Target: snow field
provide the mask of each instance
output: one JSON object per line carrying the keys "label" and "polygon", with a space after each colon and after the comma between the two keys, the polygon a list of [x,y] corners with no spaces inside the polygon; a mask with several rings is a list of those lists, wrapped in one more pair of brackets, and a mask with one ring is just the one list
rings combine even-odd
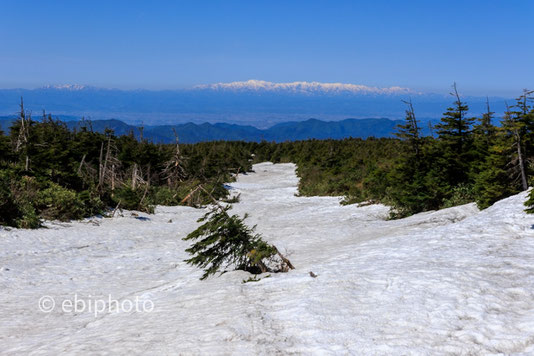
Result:
{"label": "snow field", "polygon": [[[239,270],[200,282],[201,271],[185,264],[187,243],[180,240],[197,226],[196,220],[206,211],[185,207],[158,207],[155,215],[131,216],[130,211],[115,219],[93,219],[65,224],[48,223],[49,229],[30,230],[0,229],[0,351],[7,354],[244,354],[352,354],[365,355],[534,354],[534,217],[523,212],[524,193],[508,198],[481,212],[472,204],[416,215],[406,219],[387,221],[388,208],[381,205],[360,206],[340,206],[338,197],[297,197],[295,165],[262,163],[254,166],[255,173],[240,175],[238,181],[229,185],[233,192],[241,194],[241,200],[230,212],[250,215],[247,222],[289,257],[297,269],[284,274],[275,274],[258,282],[242,284],[250,275]],[[137,298],[154,302],[154,310],[150,312],[90,313],[66,313],[58,308],[47,314],[39,310],[38,301],[43,296],[51,296],[58,306],[64,300],[73,299],[74,294],[87,299],[112,297],[120,301]]]}

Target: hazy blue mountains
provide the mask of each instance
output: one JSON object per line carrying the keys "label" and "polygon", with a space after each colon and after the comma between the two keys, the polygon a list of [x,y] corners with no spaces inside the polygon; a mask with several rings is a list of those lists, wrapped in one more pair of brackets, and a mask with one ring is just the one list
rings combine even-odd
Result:
{"label": "hazy blue mountains", "polygon": [[[306,120],[313,117],[322,120],[342,120],[348,118],[383,118],[400,119],[404,117],[405,105],[402,101],[412,99],[419,120],[437,119],[453,101],[452,96],[423,93],[400,87],[379,88],[353,84],[308,82],[276,83],[254,80],[250,81],[212,84],[177,90],[129,90],[107,89],[75,85],[51,86],[35,89],[0,89],[0,116],[17,114],[21,96],[27,109],[38,115],[44,110],[60,117],[85,117],[93,120],[118,119],[128,124],[161,125],[173,125],[191,122],[196,124],[221,122],[265,129],[282,122]],[[486,97],[464,97],[465,101],[470,105],[470,114],[477,115],[485,111]],[[491,108],[499,114],[504,110],[504,98],[490,98]],[[216,131],[229,129],[220,127]]]}
{"label": "hazy blue mountains", "polygon": [[[280,142],[310,139],[339,139],[351,137],[366,138],[371,136],[378,137],[393,137],[395,130],[395,126],[402,122],[401,120],[391,120],[383,118],[377,119],[371,118],[369,119],[349,119],[338,121],[323,121],[315,119],[311,119],[304,121],[280,123],[266,129],[259,129],[252,126],[221,123],[205,123],[201,124],[189,123],[174,125],[143,126],[143,136],[153,142],[172,143],[175,139],[173,128],[178,132],[180,143],[190,143],[219,140],[228,140],[259,141],[263,140]],[[119,120],[110,120],[74,121],[66,121],[67,126],[74,130],[79,130],[83,127],[98,132],[103,132],[107,129],[112,129],[118,135],[124,135],[132,133],[138,138],[140,133],[139,126],[127,124]],[[16,117],[0,118],[0,128],[6,131]]]}

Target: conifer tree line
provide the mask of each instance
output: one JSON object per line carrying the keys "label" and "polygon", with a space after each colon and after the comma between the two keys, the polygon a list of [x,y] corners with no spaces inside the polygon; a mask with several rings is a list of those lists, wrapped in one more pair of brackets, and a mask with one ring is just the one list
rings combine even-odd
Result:
{"label": "conifer tree line", "polygon": [[[534,92],[526,90],[500,114],[493,113],[489,101],[485,113],[477,117],[470,115],[468,106],[453,85],[452,92],[452,105],[446,109],[439,123],[433,127],[433,136],[421,135],[421,125],[416,116],[417,104],[407,100],[405,123],[398,127],[397,138],[352,138],[340,140],[310,140],[278,143],[270,142],[209,142],[194,144],[180,144],[177,131],[175,144],[159,144],[136,138],[133,132],[128,135],[116,136],[112,130],[93,132],[90,121],[83,121],[78,129],[70,130],[61,122],[44,113],[36,120],[25,109],[22,101],[18,120],[13,124],[8,133],[0,132],[0,224],[28,228],[38,227],[43,219],[72,220],[119,208],[152,212],[154,205],[173,205],[184,204],[198,206],[210,203],[209,195],[220,199],[228,194],[222,183],[231,181],[235,173],[251,171],[253,162],[296,162],[300,195],[343,195],[345,204],[360,202],[380,202],[392,207],[392,217],[403,217],[423,211],[443,208],[474,201],[482,209],[501,199],[527,189],[532,184],[534,149]],[[534,213],[534,195],[530,194],[526,211]]]}
{"label": "conifer tree line", "polygon": [[186,204],[196,206],[210,202],[207,194],[197,187],[201,186],[214,197],[221,198],[228,194],[222,183],[229,181],[237,171],[251,170],[250,150],[245,143],[234,143],[218,142],[189,145],[180,144],[177,137],[175,144],[155,144],[144,139],[136,140],[132,131],[129,135],[117,136],[110,130],[100,133],[92,131],[90,121],[84,121],[79,129],[72,131],[63,123],[44,113],[38,120],[25,110],[22,102],[18,120],[11,127],[8,135],[0,131],[0,224],[26,228],[39,227],[42,219],[72,220],[103,213],[109,209],[121,208],[152,212],[155,204],[168,205]]}
{"label": "conifer tree line", "polygon": [[529,179],[532,175],[532,159],[534,155],[533,131],[534,127],[533,91],[524,90],[512,105],[508,106],[497,126],[495,122],[495,116],[488,101],[486,113],[477,118],[469,115],[469,106],[461,99],[455,84],[452,93],[454,101],[444,114],[439,124],[435,126],[436,137],[421,137],[412,104],[408,103],[406,114],[406,124],[399,127],[398,136],[409,144],[409,150],[403,154],[391,171],[390,186],[387,191],[388,197],[392,202],[397,214],[404,216],[422,211],[442,208],[475,201],[480,209],[484,209],[501,199],[528,189]]}
{"label": "conifer tree line", "polygon": [[[528,189],[533,174],[534,144],[534,124],[533,91],[526,90],[510,105],[498,120],[488,100],[486,112],[479,117],[470,116],[468,104],[463,101],[455,84],[452,89],[452,104],[444,113],[439,123],[433,126],[431,136],[423,136],[413,103],[407,100],[405,124],[398,126],[397,139],[379,139],[313,140],[279,144],[264,148],[264,157],[276,162],[295,162],[298,166],[297,171],[301,179],[299,189],[302,195],[345,195],[345,203],[364,202],[381,202],[392,207],[392,217],[402,217],[425,211],[439,209],[476,201],[478,208],[484,209],[501,199]],[[534,193],[526,203],[528,212],[534,212]]]}

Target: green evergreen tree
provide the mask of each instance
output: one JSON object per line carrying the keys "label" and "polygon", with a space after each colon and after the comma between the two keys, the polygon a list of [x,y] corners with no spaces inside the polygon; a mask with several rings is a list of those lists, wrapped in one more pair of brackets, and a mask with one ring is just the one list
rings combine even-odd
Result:
{"label": "green evergreen tree", "polygon": [[392,213],[392,217],[401,217],[411,215],[418,212],[431,209],[430,198],[426,188],[426,167],[424,157],[423,144],[424,142],[420,136],[420,131],[412,103],[410,101],[405,103],[407,107],[404,125],[398,125],[398,131],[396,134],[399,138],[408,143],[408,150],[402,153],[396,164],[391,171],[386,181],[390,182],[390,186],[387,190],[388,198],[392,201],[394,209]]}
{"label": "green evergreen tree", "polygon": [[[289,261],[279,253],[277,249],[263,240],[260,234],[254,234],[255,227],[250,228],[243,223],[247,216],[242,219],[236,215],[229,216],[228,211],[232,206],[222,207],[217,205],[197,221],[204,223],[182,240],[193,240],[197,241],[189,248],[185,250],[193,256],[185,261],[189,264],[204,268],[204,273],[201,277],[201,281],[218,272],[224,273],[221,269],[232,267],[238,270],[244,270],[253,273],[257,273],[286,271],[293,267]],[[280,264],[275,268],[271,267],[274,262]],[[279,262],[274,261],[276,256],[281,258]]]}
{"label": "green evergreen tree", "polygon": [[508,163],[511,180],[513,182],[520,182],[521,189],[524,190],[528,189],[528,184],[526,158],[527,130],[527,125],[519,111],[512,111],[508,108],[503,118],[502,124],[502,128],[508,144]]}
{"label": "green evergreen tree", "polygon": [[513,106],[517,109],[513,113],[517,117],[517,121],[521,123],[519,132],[520,138],[519,140],[522,145],[522,152],[523,158],[522,162],[524,169],[526,184],[522,186],[524,190],[528,188],[528,177],[533,173],[528,161],[534,156],[534,109],[532,105],[534,98],[532,95],[534,92],[524,89],[523,94],[516,99],[516,104]]}
{"label": "green evergreen tree", "polygon": [[421,141],[419,123],[416,118],[414,108],[411,100],[407,101],[403,101],[407,106],[405,120],[405,125],[397,125],[397,132],[394,134],[399,138],[408,142],[411,149],[412,153],[415,158],[419,159],[421,151]]}
{"label": "green evergreen tree", "polygon": [[444,171],[445,176],[441,176],[452,188],[462,183],[468,183],[468,178],[469,166],[472,159],[472,133],[471,126],[474,122],[474,118],[467,117],[469,106],[462,101],[457,89],[456,84],[454,84],[452,94],[455,99],[453,106],[448,108],[441,120],[436,126],[439,142],[439,149],[442,154],[439,160],[435,163],[445,168]]}
{"label": "green evergreen tree", "polygon": [[508,158],[510,151],[510,141],[500,129],[500,134],[495,136],[495,142],[489,148],[484,161],[480,166],[480,171],[475,179],[474,189],[477,206],[481,209],[487,208],[497,201],[517,192],[517,185],[512,184],[507,168]]}
{"label": "green evergreen tree", "polygon": [[534,214],[534,189],[529,192],[529,193],[527,201],[525,203],[526,208],[525,211],[530,214]]}
{"label": "green evergreen tree", "polygon": [[532,110],[529,105],[529,91],[525,91],[516,101],[515,111],[508,107],[501,122],[501,127],[496,130],[496,134],[490,138],[491,143],[486,159],[482,165],[475,182],[475,190],[477,205],[482,209],[488,207],[496,201],[528,188],[528,153],[532,141],[531,132],[533,125]]}
{"label": "green evergreen tree", "polygon": [[[478,122],[473,128],[473,134],[474,148],[476,153],[474,166],[476,166],[484,161],[489,152],[490,147],[493,145],[497,130],[492,121],[495,113],[491,111],[489,101],[487,98],[486,106],[487,110],[478,121]],[[473,167],[476,171],[477,167]]]}
{"label": "green evergreen tree", "polygon": [[[524,125],[525,132],[525,136],[524,140],[525,144],[525,153],[526,157],[532,159],[534,155],[534,108],[530,104],[534,99],[532,95],[534,91],[524,90],[523,94],[518,100],[518,105],[520,109],[522,121]],[[525,204],[527,208],[526,211],[528,213],[534,213],[534,190],[530,190],[529,197]],[[527,166],[527,174],[532,175],[532,168]]]}
{"label": "green evergreen tree", "polygon": [[4,133],[0,128],[0,169],[5,168],[9,163],[12,159],[12,154],[10,146],[10,142],[8,137],[4,135]]}

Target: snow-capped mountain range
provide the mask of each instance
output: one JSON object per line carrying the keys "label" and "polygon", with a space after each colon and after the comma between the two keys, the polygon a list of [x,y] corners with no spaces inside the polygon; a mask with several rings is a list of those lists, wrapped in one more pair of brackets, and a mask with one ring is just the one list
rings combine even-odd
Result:
{"label": "snow-capped mountain range", "polygon": [[[187,91],[191,90],[195,91],[204,90],[213,91],[242,92],[270,92],[306,94],[342,94],[365,95],[371,94],[380,95],[422,95],[423,93],[404,87],[397,86],[381,87],[369,86],[361,84],[343,83],[329,83],[300,81],[281,83],[253,79],[244,81],[224,82],[196,85],[191,88],[181,89],[177,89],[174,91]],[[54,90],[72,91],[93,90],[114,90],[79,84],[60,84],[56,85],[46,85],[38,89],[45,90],[51,89]]]}
{"label": "snow-capped mountain range", "polygon": [[[307,120],[311,118],[322,120],[343,120],[349,118],[381,118],[400,119],[404,118],[406,107],[403,101],[411,99],[418,119],[438,119],[453,102],[452,96],[417,92],[409,88],[394,86],[381,88],[367,85],[346,83],[296,82],[279,83],[260,80],[248,80],[235,82],[198,85],[190,88],[173,90],[125,90],[95,87],[77,84],[50,85],[36,89],[0,89],[0,116],[16,114],[19,110],[20,97],[24,98],[25,107],[36,113],[47,112],[61,116],[88,117],[95,119],[119,119],[128,123],[153,125],[208,122],[213,123],[219,122],[250,125],[260,128],[266,128],[282,122]],[[486,110],[486,97],[463,97],[470,107],[470,115],[479,115]],[[490,96],[491,109],[499,115],[503,112],[505,99]]]}
{"label": "snow-capped mountain range", "polygon": [[60,90],[73,91],[77,91],[89,89],[94,89],[94,87],[86,86],[88,85],[72,84],[62,84],[58,85],[46,85],[40,88],[41,89],[51,89]]}
{"label": "snow-capped mountain range", "polygon": [[198,89],[224,90],[237,91],[265,91],[270,92],[283,91],[297,93],[311,93],[316,94],[321,93],[336,94],[340,93],[363,94],[383,94],[388,95],[409,94],[413,95],[420,94],[411,89],[397,86],[382,88],[357,84],[335,83],[308,82],[303,81],[280,83],[252,79],[245,81],[238,81],[227,83],[219,83],[203,85],[198,85],[193,88]]}

